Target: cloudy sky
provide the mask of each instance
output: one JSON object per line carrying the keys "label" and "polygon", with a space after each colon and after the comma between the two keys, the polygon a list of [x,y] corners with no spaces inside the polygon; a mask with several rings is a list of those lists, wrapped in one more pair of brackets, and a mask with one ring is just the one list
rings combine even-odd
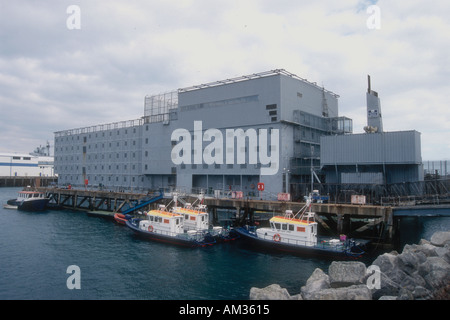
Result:
{"label": "cloudy sky", "polygon": [[[283,69],[321,85],[340,95],[340,114],[352,118],[355,133],[361,133],[366,123],[366,105],[367,75],[371,74],[372,88],[380,94],[385,131],[416,130],[422,133],[422,156],[424,160],[450,159],[450,106],[447,101],[450,90],[450,1],[386,0],[323,0],[313,1],[291,0],[140,0],[117,1],[80,0],[0,0],[0,152],[30,152],[48,140],[53,145],[55,131],[140,118],[144,112],[144,97],[192,85],[276,69]],[[366,11],[370,5],[376,5],[380,12]],[[70,9],[71,4],[79,7],[79,13]]]}

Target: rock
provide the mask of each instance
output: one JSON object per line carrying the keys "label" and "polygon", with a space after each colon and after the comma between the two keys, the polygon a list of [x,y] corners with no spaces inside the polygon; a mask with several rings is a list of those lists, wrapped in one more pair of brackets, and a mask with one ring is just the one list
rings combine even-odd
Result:
{"label": "rock", "polygon": [[291,295],[290,300],[303,300],[303,298],[301,294],[297,294],[292,296]]}
{"label": "rock", "polygon": [[379,300],[397,300],[397,296],[383,296],[378,299]]}
{"label": "rock", "polygon": [[408,275],[399,268],[399,261],[398,256],[391,253],[386,253],[379,256],[373,263],[373,265],[378,266],[381,272],[380,277],[381,278],[380,289],[372,289],[373,298],[378,299],[382,296],[397,296],[401,287],[401,282]]}
{"label": "rock", "polygon": [[397,300],[413,300],[414,298],[412,293],[408,289],[402,288],[401,288],[398,295]]}
{"label": "rock", "polygon": [[422,263],[426,261],[426,257],[424,253],[416,251],[405,251],[401,253],[403,254],[398,255],[398,266],[401,270],[410,275],[417,271],[418,266]]}
{"label": "rock", "polygon": [[432,290],[438,290],[446,285],[450,282],[450,264],[446,261],[440,257],[429,257],[425,263],[421,265],[421,270],[424,274],[427,270],[428,272],[423,277],[425,280],[428,288]]}
{"label": "rock", "polygon": [[427,289],[421,286],[416,286],[413,292],[412,293],[414,299],[417,300],[423,300],[430,299],[431,297],[431,292]]}
{"label": "rock", "polygon": [[403,249],[402,253],[409,252],[413,253],[413,254],[421,252],[425,255],[425,257],[433,256],[437,256],[437,252],[436,251],[437,247],[428,243],[424,243],[421,245],[415,245],[417,244],[409,245],[405,245],[404,249]]}
{"label": "rock", "polygon": [[[395,251],[378,256],[368,268],[361,262],[332,262],[329,267],[328,275],[318,267],[310,276],[305,285],[301,287],[301,293],[290,296],[287,290],[275,284],[262,289],[254,288],[250,289],[250,300],[369,300],[373,299],[388,300],[420,300],[435,299],[450,300],[450,232],[438,232],[431,237],[431,241],[421,240],[419,245],[406,245],[400,254]],[[367,274],[367,270],[372,269],[379,274]],[[371,268],[375,266],[379,268]]]}
{"label": "rock", "polygon": [[400,287],[406,289],[410,291],[414,291],[416,287],[421,286],[426,286],[426,282],[417,272],[411,275],[405,275],[400,284]]}
{"label": "rock", "polygon": [[450,232],[446,232],[442,231],[443,232],[437,232],[433,234],[430,240],[431,244],[439,247],[443,247],[446,244],[450,244]]}
{"label": "rock", "polygon": [[331,287],[336,288],[352,285],[357,285],[362,284],[366,275],[366,267],[364,263],[360,262],[339,262],[333,261],[329,267],[328,274],[329,274],[330,282]]}
{"label": "rock", "polygon": [[312,274],[309,278],[306,283],[306,285],[301,288],[301,294],[304,299],[309,299],[313,293],[314,293],[321,290],[330,288],[330,285],[329,276],[324,273],[320,268],[316,268]]}
{"label": "rock", "polygon": [[273,284],[263,289],[253,287],[250,291],[250,300],[291,300],[291,297],[287,290],[288,289],[282,288],[277,284]]}
{"label": "rock", "polygon": [[334,288],[324,289],[319,291],[313,292],[310,296],[309,300],[371,300],[372,296],[371,292],[366,285],[354,285],[349,287]]}
{"label": "rock", "polygon": [[385,254],[379,256],[374,260],[373,265],[375,265],[379,267],[381,272],[384,273],[388,273],[397,268],[398,268],[398,255],[395,255],[391,253],[383,253]]}
{"label": "rock", "polygon": [[438,256],[445,260],[448,263],[450,263],[450,244],[447,244],[443,247],[436,247],[435,251],[437,255]]}

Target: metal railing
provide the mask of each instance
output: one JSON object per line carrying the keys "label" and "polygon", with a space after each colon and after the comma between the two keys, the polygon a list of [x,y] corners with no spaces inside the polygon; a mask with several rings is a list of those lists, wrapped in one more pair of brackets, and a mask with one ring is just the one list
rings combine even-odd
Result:
{"label": "metal railing", "polygon": [[340,241],[337,243],[333,243],[324,240],[318,243],[313,241],[309,241],[296,239],[288,237],[284,235],[280,235],[280,241],[274,241],[274,235],[269,235],[265,234],[261,236],[256,234],[256,227],[247,227],[248,232],[256,236],[261,239],[261,238],[266,241],[270,241],[279,243],[283,243],[291,245],[308,247],[311,248],[317,248],[338,251],[345,251],[347,248],[346,244]]}

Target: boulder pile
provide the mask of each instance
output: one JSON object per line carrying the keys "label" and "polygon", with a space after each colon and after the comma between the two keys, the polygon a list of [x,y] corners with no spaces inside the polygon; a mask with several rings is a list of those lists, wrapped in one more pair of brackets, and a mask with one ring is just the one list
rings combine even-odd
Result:
{"label": "boulder pile", "polygon": [[261,289],[257,288],[250,288],[250,300],[384,300],[413,300],[450,299],[450,232],[436,232],[429,241],[422,239],[419,244],[405,245],[401,254],[395,251],[378,256],[368,268],[363,262],[332,262],[328,270],[328,274],[319,268],[314,271],[307,281],[305,285],[300,288],[300,293],[291,296],[287,290],[276,284]]}

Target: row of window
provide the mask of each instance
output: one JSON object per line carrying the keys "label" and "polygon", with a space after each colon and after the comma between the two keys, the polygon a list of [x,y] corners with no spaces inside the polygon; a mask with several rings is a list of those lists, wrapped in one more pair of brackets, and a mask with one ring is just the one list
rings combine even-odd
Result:
{"label": "row of window", "polygon": [[258,169],[262,168],[260,163],[256,164],[228,164],[216,164],[212,165],[204,164],[200,165],[194,164],[187,165],[183,163],[183,164],[180,165],[180,169],[184,169],[183,170],[187,168],[189,165],[191,169],[195,170],[200,168],[205,169],[211,169],[209,168],[219,169],[223,168],[232,169],[237,168],[238,165],[240,169],[245,169],[252,168],[252,165],[254,169]]}
{"label": "row of window", "polygon": [[271,222],[271,228],[278,231],[289,231],[304,232],[307,230],[305,229],[307,228],[296,225],[284,223],[277,223]]}
{"label": "row of window", "polygon": [[[106,155],[109,157],[105,157],[105,154],[99,154],[87,155],[87,160],[99,160],[99,159],[103,160],[108,159],[120,159],[120,153],[111,152]],[[71,155],[73,156],[57,156],[55,157],[55,161],[76,161],[80,161],[80,157],[79,156],[75,156]],[[130,154],[133,159],[137,157],[135,152],[130,153]],[[123,159],[127,159],[129,153],[123,153]],[[146,156],[148,156],[148,154],[146,151]]]}
{"label": "row of window", "polygon": [[[91,183],[96,183],[115,182],[122,183],[133,182],[131,183],[138,182],[140,179],[140,182],[144,182],[144,177],[134,176],[128,177],[130,176],[125,176],[121,177],[117,176],[111,177],[113,176],[104,177],[106,176],[95,176],[87,175],[86,178]],[[83,177],[79,175],[65,175],[61,177],[61,183],[71,182],[72,183],[84,183]]]}
{"label": "row of window", "polygon": [[[101,137],[109,136],[112,137],[113,135],[113,131],[109,131],[109,134],[106,134],[106,131],[104,131],[100,133],[95,133],[94,137],[93,134],[89,134],[86,136],[82,136],[83,143],[86,143],[88,139],[97,138],[101,135]],[[79,141],[81,136],[82,135],[72,135],[70,140],[69,137],[70,136],[55,138],[55,142],[60,142],[72,140],[70,141]],[[124,129],[123,133],[128,135],[129,131],[135,134],[137,133],[137,128],[133,128],[131,129]],[[119,130],[115,131],[116,135],[120,135],[121,131],[120,130],[122,129],[117,129]]]}

